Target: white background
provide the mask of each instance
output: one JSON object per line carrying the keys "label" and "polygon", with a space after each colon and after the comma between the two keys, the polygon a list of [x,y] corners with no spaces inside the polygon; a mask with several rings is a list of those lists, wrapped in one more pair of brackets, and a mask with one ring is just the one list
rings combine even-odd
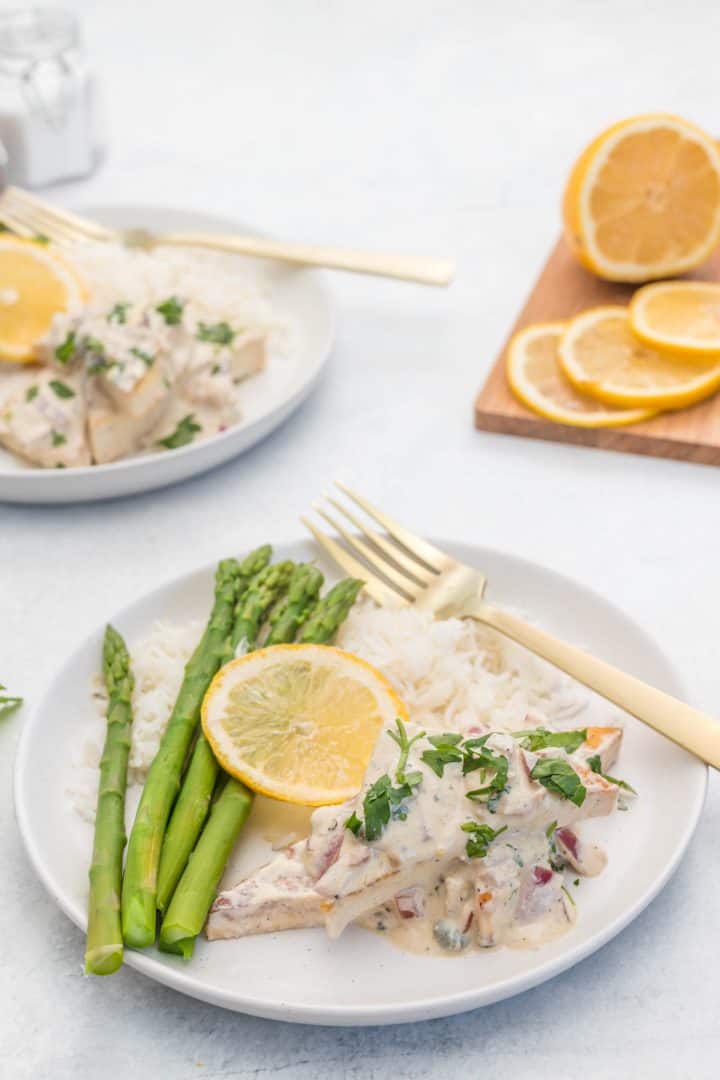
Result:
{"label": "white background", "polygon": [[[153,0],[76,4],[105,93],[109,155],[94,179],[55,191],[62,203],[142,201],[235,214],[268,231],[294,239],[457,256],[459,277],[449,292],[334,275],[341,317],[338,345],[320,389],[286,427],[237,462],[174,489],[113,503],[48,509],[0,506],[0,678],[30,702],[78,637],[157,581],[265,540],[299,536],[298,515],[335,475],[343,476],[419,530],[480,542],[535,559],[595,587],[651,629],[686,677],[695,704],[718,711],[720,473],[715,469],[482,434],[472,429],[472,399],[557,232],[560,188],[575,155],[596,131],[624,114],[667,107],[720,132],[720,7],[712,0],[524,3],[291,0]],[[714,775],[702,824],[684,864],[663,894],[635,924],[596,956],[542,988],[474,1014],[414,1026],[369,1030],[306,1029],[225,1013],[175,994],[126,969],[105,981],[82,978],[83,939],[47,898],[27,864],[11,814],[11,768],[22,712],[0,728],[0,1075],[4,1078],[289,1078],[563,1077],[714,1078],[720,1053],[720,787]]]}

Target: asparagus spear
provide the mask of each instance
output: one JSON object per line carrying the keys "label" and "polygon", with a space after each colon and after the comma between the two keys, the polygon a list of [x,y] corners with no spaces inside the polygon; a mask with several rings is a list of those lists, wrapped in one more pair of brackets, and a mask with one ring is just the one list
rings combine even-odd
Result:
{"label": "asparagus spear", "polygon": [[240,569],[237,559],[221,561],[216,572],[214,605],[206,630],[186,666],[183,682],[159,748],[150,768],[130,836],[122,892],[122,919],[123,937],[126,944],[138,948],[148,947],[155,940],[157,874],[162,841],[170,810],[179,788],[183,768],[190,744],[198,726],[201,703],[211,680],[224,658],[232,621]]}
{"label": "asparagus spear", "polygon": [[[157,906],[160,913],[165,911],[179,879],[182,874],[206,819],[219,770],[218,764],[204,736],[200,731],[163,842],[158,873]],[[293,571],[293,563],[282,563],[275,566],[266,566],[271,549],[265,548],[252,553],[241,565],[241,591],[235,607],[234,627],[228,636],[227,653],[232,656],[238,643],[243,640],[248,650],[254,647],[265,613],[287,586]]]}
{"label": "asparagus spear", "polygon": [[340,581],[320,601],[311,615],[306,621],[298,638],[299,642],[308,643],[325,643],[335,636],[335,634],[347,617],[364,583],[358,579],[348,578]]}
{"label": "asparagus spear", "polygon": [[287,595],[284,601],[272,615],[270,631],[265,643],[266,646],[293,641],[298,630],[315,606],[324,580],[320,571],[308,564],[300,564],[295,569],[291,578]]}
{"label": "asparagus spear", "polygon": [[120,912],[120,898],[123,852],[126,840],[124,820],[125,795],[132,720],[131,696],[134,684],[128,651],[121,635],[109,625],[105,633],[103,648],[103,669],[108,695],[106,739],[100,765],[100,779],[96,815],[93,854],[89,873],[90,887],[85,965],[85,974],[108,975],[117,970],[123,962],[123,945]]}
{"label": "asparagus spear", "polygon": [[[240,781],[229,778],[212,808],[206,825],[175,891],[161,926],[159,944],[161,950],[178,954],[188,959],[192,956],[195,939],[202,929],[215,896],[229,856],[248,815],[253,795]],[[332,589],[324,599],[319,600],[304,626],[299,640],[324,644],[332,638],[346,617],[362,585],[359,581],[348,579]]]}

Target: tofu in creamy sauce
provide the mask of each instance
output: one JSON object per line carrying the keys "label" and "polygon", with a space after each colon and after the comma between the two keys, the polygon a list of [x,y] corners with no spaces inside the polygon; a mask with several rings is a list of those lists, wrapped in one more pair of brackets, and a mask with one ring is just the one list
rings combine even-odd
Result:
{"label": "tofu in creamy sauce", "polygon": [[263,370],[267,361],[267,337],[264,331],[252,331],[223,322],[208,323],[190,301],[172,297],[156,307],[118,302],[109,307],[90,306],[77,313],[56,315],[48,335],[35,345],[38,365],[25,365],[10,372],[0,372],[0,444],[38,467],[69,467],[108,463],[143,451],[171,449],[218,434],[241,419],[239,384],[246,378]]}
{"label": "tofu in creamy sauce", "polygon": [[[492,785],[492,769],[464,771],[461,762],[445,763],[441,777],[422,757],[431,746],[424,736],[412,744],[404,774],[419,777],[410,795],[396,804],[381,834],[368,842],[361,829],[368,793],[382,776],[394,777],[399,748],[385,733],[378,741],[362,792],[342,806],[322,807],[313,813],[309,838],[292,845],[266,866],[217,897],[207,923],[207,936],[214,940],[300,927],[323,926],[335,938],[351,923],[381,933],[409,952],[453,955],[502,945],[517,948],[535,948],[567,932],[576,920],[576,908],[567,885],[579,875],[592,876],[603,870],[607,857],[598,845],[582,840],[578,826],[584,818],[609,815],[617,808],[621,787],[604,775],[613,766],[622,740],[621,728],[585,728],[585,739],[569,751],[550,745],[531,751],[520,733],[468,731],[462,737],[472,739],[486,735],[482,749],[507,762],[507,776],[494,797],[468,798],[468,794]],[[557,769],[585,793],[569,798],[534,777]],[[408,723],[408,736],[420,734]],[[470,843],[477,835],[486,838],[477,844]]]}

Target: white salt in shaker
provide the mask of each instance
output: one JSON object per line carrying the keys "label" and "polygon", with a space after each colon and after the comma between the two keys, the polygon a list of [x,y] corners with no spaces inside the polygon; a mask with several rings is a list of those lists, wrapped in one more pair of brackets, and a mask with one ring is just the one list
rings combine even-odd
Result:
{"label": "white salt in shaker", "polygon": [[0,140],[7,153],[7,180],[20,186],[33,187],[84,175],[91,171],[97,158],[96,125],[96,87],[82,48],[77,20],[69,13],[60,10],[32,9],[23,11],[0,11]]}

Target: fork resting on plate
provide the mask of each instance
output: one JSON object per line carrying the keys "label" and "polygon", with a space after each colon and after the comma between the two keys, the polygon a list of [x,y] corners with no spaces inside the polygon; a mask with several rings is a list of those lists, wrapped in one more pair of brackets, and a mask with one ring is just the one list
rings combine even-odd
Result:
{"label": "fork resting on plate", "polygon": [[305,518],[301,519],[330,557],[346,572],[364,581],[367,592],[381,606],[413,604],[438,616],[470,617],[492,628],[530,650],[715,768],[720,768],[720,723],[690,706],[504,610],[483,600],[487,580],[479,570],[461,563],[403,526],[342,483],[336,485],[384,531],[379,532],[332,495],[326,498],[361,535],[351,532],[321,503],[314,507],[348,545],[344,546]]}
{"label": "fork resting on plate", "polygon": [[454,277],[455,262],[448,259],[366,252],[315,245],[285,243],[259,236],[206,233],[178,233],[154,234],[144,229],[121,230],[104,226],[71,212],[54,207],[20,188],[9,186],[0,192],[0,222],[20,236],[28,238],[43,236],[58,244],[70,244],[86,242],[111,242],[147,250],[159,246],[199,247],[213,250],[273,259],[287,263],[330,268],[439,286],[448,286]]}

